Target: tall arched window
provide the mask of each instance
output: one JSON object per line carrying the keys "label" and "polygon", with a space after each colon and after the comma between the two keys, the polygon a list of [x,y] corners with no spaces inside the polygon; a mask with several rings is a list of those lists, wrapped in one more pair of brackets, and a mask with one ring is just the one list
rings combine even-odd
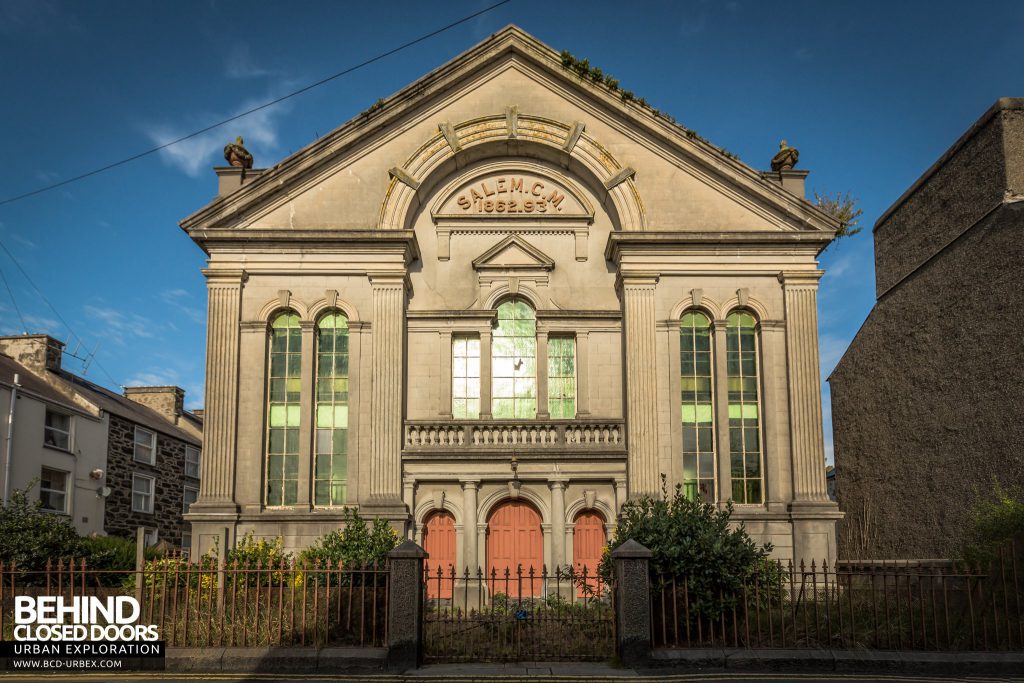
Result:
{"label": "tall arched window", "polygon": [[276,316],[271,323],[268,383],[268,421],[266,476],[266,504],[270,506],[291,505],[297,503],[298,479],[301,378],[301,351],[302,341],[299,316],[292,311],[284,311]]}
{"label": "tall arched window", "polygon": [[314,504],[324,506],[341,505],[347,502],[348,411],[349,393],[349,339],[347,318],[342,313],[334,312],[322,316],[317,323],[316,420],[314,458]]}
{"label": "tall arched window", "polygon": [[497,310],[497,326],[492,336],[492,400],[491,404],[493,417],[500,419],[525,418],[535,418],[537,411],[536,316],[532,307],[523,299],[514,297],[501,303]]}
{"label": "tall arched window", "polygon": [[711,336],[710,320],[700,311],[689,311],[682,316],[680,327],[681,407],[683,454],[683,480],[684,494],[691,500],[715,501],[715,455]]}
{"label": "tall arched window", "polygon": [[760,424],[759,378],[756,321],[749,312],[738,311],[729,315],[727,321],[727,359],[732,498],[737,503],[761,503],[763,499]]}

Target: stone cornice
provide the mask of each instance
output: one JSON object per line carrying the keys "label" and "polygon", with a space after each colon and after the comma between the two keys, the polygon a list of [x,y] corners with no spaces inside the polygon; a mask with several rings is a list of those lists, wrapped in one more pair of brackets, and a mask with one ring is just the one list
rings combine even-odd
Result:
{"label": "stone cornice", "polygon": [[735,245],[757,246],[777,249],[801,245],[812,247],[819,251],[829,244],[833,238],[832,233],[804,231],[739,231],[707,232],[649,231],[611,232],[605,250],[605,258],[619,264],[624,254],[632,252],[663,254],[684,253]]}
{"label": "stone cornice", "polygon": [[805,270],[781,271],[778,276],[778,280],[787,288],[795,286],[808,286],[816,288],[820,279],[824,274],[824,270]]}
{"label": "stone cornice", "polygon": [[375,253],[385,253],[391,251],[402,251],[405,264],[419,258],[419,249],[415,234],[412,230],[352,230],[290,229],[286,228],[272,229],[244,229],[231,229],[193,230],[188,234],[208,255],[211,248],[247,246],[279,246],[283,244],[300,244],[305,248],[346,249],[371,251]]}
{"label": "stone cornice", "polygon": [[248,274],[245,270],[237,269],[214,269],[207,268],[200,272],[206,277],[208,285],[218,284],[223,285],[239,285],[244,284],[248,278]]}

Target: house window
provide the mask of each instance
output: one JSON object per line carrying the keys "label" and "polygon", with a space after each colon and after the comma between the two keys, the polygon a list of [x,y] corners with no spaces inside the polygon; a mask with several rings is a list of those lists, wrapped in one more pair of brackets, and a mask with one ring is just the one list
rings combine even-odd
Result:
{"label": "house window", "polygon": [[185,486],[183,489],[183,501],[182,510],[183,514],[188,514],[191,504],[197,501],[199,494],[199,490],[194,487]]}
{"label": "house window", "polygon": [[190,557],[191,546],[192,540],[192,534],[189,532],[183,532],[181,536],[181,542],[180,547],[182,556],[186,558]]}
{"label": "house window", "polygon": [[756,321],[750,313],[739,311],[730,314],[727,320],[727,342],[728,398],[732,499],[738,503],[761,504],[763,497],[760,428],[759,371],[758,367]]}
{"label": "house window", "polygon": [[536,318],[534,310],[525,300],[514,297],[503,302],[497,309],[497,325],[492,338],[492,413],[496,419],[535,418],[537,412],[536,369]]}
{"label": "house window", "polygon": [[323,506],[342,505],[347,501],[348,415],[349,399],[349,330],[346,317],[340,313],[330,313],[320,318],[317,325],[317,383],[315,448],[314,504]]}
{"label": "house window", "polygon": [[480,408],[480,340],[477,336],[457,335],[452,338],[452,414],[455,419],[472,419],[479,418]]}
{"label": "house window", "polygon": [[548,410],[551,418],[559,418],[570,419],[576,416],[577,383],[576,376],[575,337],[548,337]]}
{"label": "house window", "polygon": [[61,471],[43,467],[40,476],[40,494],[41,508],[48,511],[63,513],[67,513],[67,505],[68,473]]}
{"label": "house window", "polygon": [[199,448],[187,445],[185,448],[185,475],[194,478],[199,478],[200,474],[200,457],[201,453]]}
{"label": "house window", "polygon": [[132,511],[144,513],[153,513],[154,505],[154,496],[155,480],[153,477],[136,473],[132,474]]}
{"label": "house window", "polygon": [[71,450],[71,416],[66,414],[60,413],[47,409],[45,414],[44,433],[44,445],[64,450]]}
{"label": "house window", "polygon": [[683,314],[680,325],[680,363],[683,481],[684,494],[691,500],[715,502],[715,462],[711,332],[709,319],[702,313],[694,311]]}
{"label": "house window", "polygon": [[154,528],[152,529],[146,529],[144,533],[144,546],[149,547],[155,546],[159,540],[159,530]]}
{"label": "house window", "polygon": [[133,459],[137,461],[149,464],[155,464],[156,444],[156,434],[146,429],[136,426],[134,432],[134,448]]}
{"label": "house window", "polygon": [[268,383],[269,389],[266,482],[266,505],[271,506],[291,505],[297,502],[298,480],[301,374],[301,352],[302,338],[298,315],[289,310],[276,316],[271,324]]}

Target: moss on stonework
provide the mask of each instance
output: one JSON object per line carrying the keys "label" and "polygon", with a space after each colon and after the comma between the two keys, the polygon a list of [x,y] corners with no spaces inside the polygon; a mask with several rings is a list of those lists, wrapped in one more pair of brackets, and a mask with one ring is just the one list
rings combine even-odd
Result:
{"label": "moss on stonework", "polygon": [[590,64],[588,59],[578,59],[568,51],[563,50],[560,54],[561,63],[564,68],[575,73],[583,80],[603,86],[613,93],[618,94],[623,103],[632,103],[646,110],[656,117],[666,121],[681,130],[690,139],[695,139],[700,141],[727,158],[738,161],[739,157],[735,154],[710,142],[693,131],[679,124],[672,116],[653,107],[644,98],[636,96],[634,92],[620,88],[620,82],[597,67]]}

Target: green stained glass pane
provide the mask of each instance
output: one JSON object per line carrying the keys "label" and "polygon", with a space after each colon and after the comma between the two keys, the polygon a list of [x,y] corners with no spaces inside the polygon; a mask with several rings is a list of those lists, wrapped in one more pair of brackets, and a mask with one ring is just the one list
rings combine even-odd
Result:
{"label": "green stained glass pane", "polygon": [[347,454],[348,448],[348,429],[335,429],[333,432],[332,441],[333,453],[337,456],[343,456]]}
{"label": "green stained glass pane", "polygon": [[687,454],[683,456],[683,475],[684,479],[695,479],[697,476],[697,460],[696,456]]}
{"label": "green stained glass pane", "polygon": [[[315,452],[319,455],[330,454],[332,445],[332,429],[316,429],[315,444]],[[317,460],[317,476],[321,476],[320,471],[323,458],[319,457]]]}
{"label": "green stained glass pane", "polygon": [[[316,479],[322,479],[327,477],[330,475],[331,467],[331,458],[326,455],[322,455],[323,451],[318,451],[318,455],[315,460],[315,475]],[[318,441],[317,447],[320,448],[320,436],[318,432],[317,443]]]}
{"label": "green stained glass pane", "polygon": [[285,479],[292,479],[298,476],[298,457],[294,455],[285,456],[284,462],[285,472]]}
{"label": "green stained glass pane", "polygon": [[684,481],[683,488],[683,494],[689,501],[696,501],[698,493],[697,482],[692,480],[690,481]]}
{"label": "green stained glass pane", "polygon": [[742,408],[742,417],[745,419],[750,419],[757,420],[758,418],[759,412],[757,404],[744,404]]}
{"label": "green stained glass pane", "polygon": [[528,319],[532,320],[534,317],[534,313],[531,307],[525,301],[515,301],[515,317],[519,319]]}
{"label": "green stained glass pane", "polygon": [[331,428],[333,425],[333,415],[332,406],[329,404],[322,404],[317,406],[316,413],[316,426],[319,428]]}
{"label": "green stained glass pane", "polygon": [[744,465],[742,453],[736,453],[735,451],[731,454],[730,461],[730,473],[733,478],[742,478],[744,474]]}
{"label": "green stained glass pane", "polygon": [[274,454],[283,453],[285,448],[285,433],[283,429],[271,429],[269,435],[269,443],[268,452]]}
{"label": "green stained glass pane", "polygon": [[514,355],[516,349],[515,347],[516,339],[512,337],[501,337],[493,339],[492,348],[494,356],[506,357]]}
{"label": "green stained glass pane", "polygon": [[[694,373],[699,376],[711,377],[711,357],[709,353],[699,353],[694,356]],[[690,366],[684,366],[688,368]]]}
{"label": "green stained glass pane", "polygon": [[680,362],[681,372],[684,374],[688,374],[693,373],[696,355],[693,351],[687,350],[684,345],[684,349],[681,351],[680,358]]}
{"label": "green stained glass pane", "polygon": [[335,405],[333,410],[334,416],[334,427],[336,428],[347,429],[348,425],[348,405]]}
{"label": "green stained glass pane", "polygon": [[330,400],[333,393],[331,380],[327,379],[318,379],[317,384],[317,400]]}
{"label": "green stained glass pane", "polygon": [[750,427],[744,429],[744,444],[745,450],[749,453],[760,453],[759,438],[759,433],[757,427],[749,428]]}
{"label": "green stained glass pane", "polygon": [[516,401],[514,418],[532,419],[536,417],[536,399],[522,399]]}
{"label": "green stained glass pane", "polygon": [[744,484],[742,480],[732,480],[732,499],[738,503],[745,503],[746,499],[744,491]]}
{"label": "green stained glass pane", "polygon": [[333,504],[337,505],[344,504],[347,500],[347,482],[343,481],[338,482],[333,482],[331,491]]}
{"label": "green stained glass pane", "polygon": [[332,478],[337,479],[345,479],[347,476],[347,456],[339,455],[332,458]]}
{"label": "green stained glass pane", "polygon": [[683,453],[694,453],[697,449],[697,430],[688,424],[683,426],[682,432],[683,446]]}
{"label": "green stained glass pane", "polygon": [[745,468],[745,478],[758,478],[760,475],[760,462],[756,455],[748,458]]}
{"label": "green stained glass pane", "polygon": [[695,423],[697,420],[697,406],[691,403],[684,403],[682,406],[682,422],[687,423]]}
{"label": "green stained glass pane", "polygon": [[703,426],[697,428],[699,448],[703,452],[713,452],[713,428],[710,426]]}
{"label": "green stained glass pane", "polygon": [[755,479],[751,480],[747,480],[746,483],[747,503],[760,504],[762,501],[762,496],[761,483],[760,479]]}
{"label": "green stained glass pane", "polygon": [[298,427],[300,424],[300,407],[297,405],[287,405],[287,423],[288,427]]}
{"label": "green stained glass pane", "polygon": [[714,457],[712,453],[701,453],[699,456],[698,462],[702,478],[711,476],[714,471]]}
{"label": "green stained glass pane", "polygon": [[515,416],[514,412],[513,399],[494,398],[492,402],[492,414],[497,419],[509,419]]}
{"label": "green stained glass pane", "polygon": [[283,469],[284,455],[272,454],[268,458],[268,465],[267,463],[269,478],[272,479],[280,479],[282,475]]}
{"label": "green stained glass pane", "polygon": [[287,410],[286,406],[280,405],[271,405],[269,413],[269,420],[271,428],[278,427],[282,427],[286,426]]}
{"label": "green stained glass pane", "polygon": [[536,395],[536,381],[531,378],[524,378],[515,380],[515,398],[534,398]]}
{"label": "green stained glass pane", "polygon": [[562,411],[562,407],[561,400],[553,399],[549,401],[549,414],[552,419],[563,419]]}
{"label": "green stained glass pane", "polygon": [[341,334],[337,337],[336,342],[336,352],[348,354],[349,350],[349,337],[347,333]]}
{"label": "green stained glass pane", "polygon": [[285,400],[285,380],[281,379],[270,379],[270,402],[281,402]]}
{"label": "green stained glass pane", "polygon": [[739,404],[731,403],[728,408],[728,414],[730,420],[738,420],[742,418],[742,414],[743,406]]}
{"label": "green stained glass pane", "polygon": [[317,336],[317,350],[321,353],[329,353],[333,351],[334,347],[334,337],[330,334],[322,329]]}
{"label": "green stained glass pane", "polygon": [[298,453],[299,431],[298,429],[289,429],[285,431],[286,448],[286,452],[294,454]]}
{"label": "green stained glass pane", "polygon": [[468,417],[467,404],[467,399],[453,398],[453,417],[457,419],[465,419]]}
{"label": "green stained glass pane", "polygon": [[271,348],[272,352],[283,352],[287,350],[287,335],[276,331],[271,334]]}
{"label": "green stained glass pane", "polygon": [[280,481],[268,480],[267,485],[267,505],[282,505],[282,493]]}
{"label": "green stained glass pane", "polygon": [[696,416],[695,414],[695,420],[700,423],[711,423],[713,419],[713,410],[711,404],[700,404],[695,407]]}
{"label": "green stained glass pane", "polygon": [[334,368],[336,376],[343,377],[348,376],[349,368],[349,359],[347,354],[338,354],[335,358]]}
{"label": "green stained glass pane", "polygon": [[742,372],[744,376],[752,377],[757,375],[756,366],[756,356],[752,353],[743,353],[741,359]]}
{"label": "green stained glass pane", "polygon": [[317,480],[314,485],[315,493],[315,503],[318,505],[330,505],[330,482],[326,480]]}
{"label": "green stained glass pane", "polygon": [[289,378],[286,382],[286,400],[289,402],[297,402],[300,400],[301,392],[301,379],[297,378]]}
{"label": "green stained glass pane", "polygon": [[294,505],[297,501],[298,484],[297,480],[292,480],[284,482],[284,505]]}
{"label": "green stained glass pane", "polygon": [[272,378],[285,377],[286,371],[287,354],[275,353],[271,355],[270,375]]}
{"label": "green stained glass pane", "polygon": [[287,356],[287,372],[289,377],[297,377],[301,375],[301,355],[296,353],[289,353]]}

